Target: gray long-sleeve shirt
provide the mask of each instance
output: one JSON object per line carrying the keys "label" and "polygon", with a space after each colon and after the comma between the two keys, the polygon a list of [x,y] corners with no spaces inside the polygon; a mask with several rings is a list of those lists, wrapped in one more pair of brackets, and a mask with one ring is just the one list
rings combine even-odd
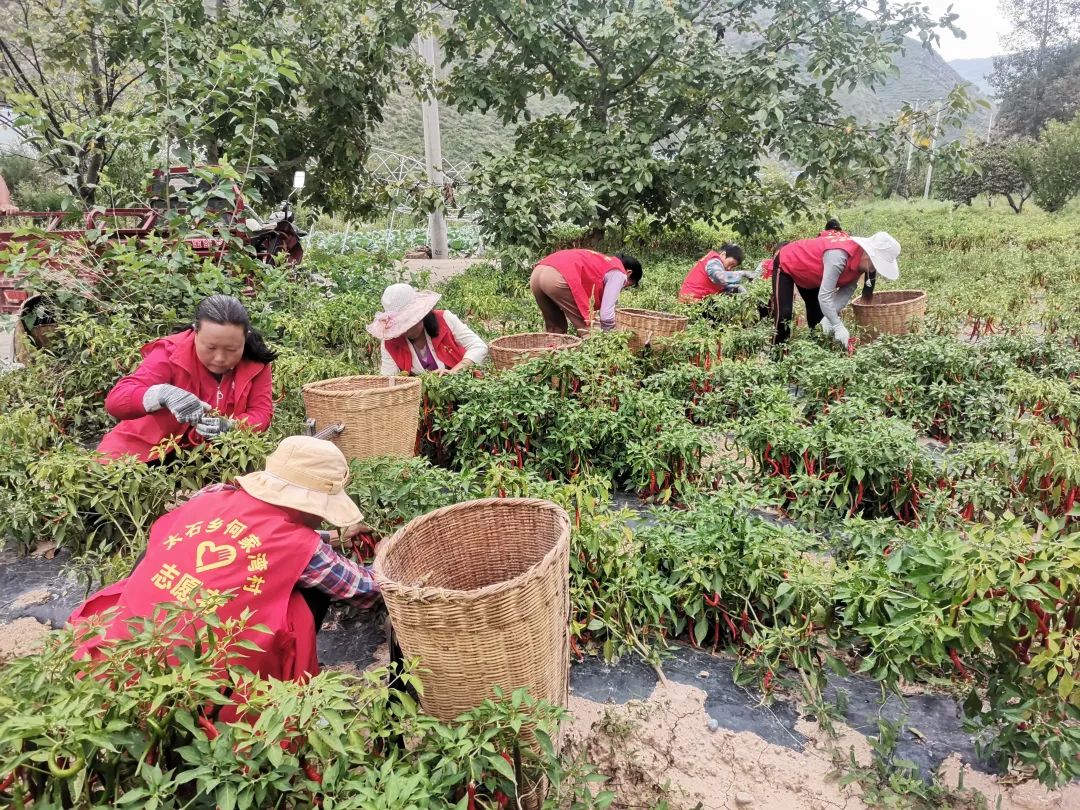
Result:
{"label": "gray long-sleeve shirt", "polygon": [[[825,318],[834,328],[842,323],[838,313],[851,301],[858,284],[858,278],[841,288],[837,287],[838,282],[846,267],[849,260],[849,254],[841,249],[827,250],[823,256],[824,269],[822,281],[818,294],[818,302]],[[868,275],[864,295],[868,291],[872,292],[875,274],[872,272]]]}

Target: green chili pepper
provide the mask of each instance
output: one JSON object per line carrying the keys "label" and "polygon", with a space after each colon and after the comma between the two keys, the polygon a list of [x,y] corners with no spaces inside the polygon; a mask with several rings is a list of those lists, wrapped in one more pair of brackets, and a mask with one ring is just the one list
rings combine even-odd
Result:
{"label": "green chili pepper", "polygon": [[76,775],[83,768],[85,761],[83,756],[75,757],[72,762],[68,767],[60,767],[58,760],[58,751],[55,750],[49,754],[48,763],[48,767],[51,775],[57,779],[68,779]]}

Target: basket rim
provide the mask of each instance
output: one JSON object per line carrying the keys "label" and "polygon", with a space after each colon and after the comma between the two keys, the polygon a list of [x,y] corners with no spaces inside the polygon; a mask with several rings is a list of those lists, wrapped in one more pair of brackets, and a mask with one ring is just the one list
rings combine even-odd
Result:
{"label": "basket rim", "polygon": [[666,320],[689,321],[688,316],[673,313],[634,308],[621,308],[617,307],[615,311],[617,315],[621,313],[636,316],[643,316]]}
{"label": "basket rim", "polygon": [[382,391],[401,390],[421,385],[421,380],[417,377],[410,376],[358,375],[349,375],[310,382],[302,386],[302,392],[318,392],[321,396],[332,397],[352,397],[359,393],[355,390],[324,390],[323,386],[333,383],[356,380],[379,380],[385,383],[381,388],[371,388],[365,389],[365,393],[374,393]]}
{"label": "basket rim", "polygon": [[884,290],[876,293],[875,298],[879,295],[887,293],[917,293],[917,295],[897,301],[892,301],[880,303],[867,303],[857,299],[852,302],[853,307],[865,310],[872,310],[879,311],[887,308],[909,306],[928,297],[925,290]]}
{"label": "basket rim", "polygon": [[566,341],[568,346],[576,345],[582,342],[580,337],[565,334],[544,332],[527,332],[525,333],[516,333],[500,336],[491,340],[488,344],[489,348],[494,347],[508,351],[530,351],[543,348],[545,350],[549,348],[540,346],[523,348],[509,347],[497,345],[502,341],[514,338],[531,337],[558,338]]}
{"label": "basket rim", "polygon": [[553,513],[559,529],[559,535],[568,545],[571,525],[569,516],[563,507],[549,500],[534,498],[506,498],[492,497],[465,501],[440,508],[416,517],[401,527],[390,537],[379,543],[372,568],[381,591],[417,600],[434,601],[474,602],[480,601],[545,575],[548,569],[557,562],[563,543],[556,541],[544,556],[518,575],[477,589],[468,590],[426,586],[406,585],[388,578],[384,572],[387,554],[399,543],[406,533],[423,524],[455,512],[490,507],[502,508],[522,506],[537,507]]}

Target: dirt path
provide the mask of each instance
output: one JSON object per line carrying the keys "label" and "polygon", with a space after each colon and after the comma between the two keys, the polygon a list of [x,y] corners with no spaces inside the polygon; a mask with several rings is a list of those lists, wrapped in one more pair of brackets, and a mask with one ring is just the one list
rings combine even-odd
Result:
{"label": "dirt path", "polygon": [[[673,810],[829,810],[859,810],[867,807],[859,784],[843,787],[832,773],[835,755],[846,760],[851,752],[863,767],[871,762],[871,749],[865,736],[840,724],[837,739],[831,739],[812,722],[800,721],[797,730],[808,739],[802,750],[776,745],[751,732],[734,732],[720,727],[705,710],[706,692],[693,686],[674,682],[657,686],[649,697],[619,705],[603,704],[572,695],[568,706],[574,717],[566,730],[566,740],[572,751],[583,754],[611,779],[604,789],[616,791],[615,808],[646,807],[665,800]],[[972,788],[987,797],[987,806],[1008,810],[1074,810],[1080,807],[1080,784],[1053,793],[1032,782],[1005,787],[997,778],[974,771],[951,756],[939,771],[944,785],[956,788],[962,768],[969,807],[978,806]]]}
{"label": "dirt path", "polygon": [[46,638],[51,631],[49,626],[30,617],[16,619],[8,623],[0,623],[0,664],[17,657],[28,655],[41,651],[44,645]]}

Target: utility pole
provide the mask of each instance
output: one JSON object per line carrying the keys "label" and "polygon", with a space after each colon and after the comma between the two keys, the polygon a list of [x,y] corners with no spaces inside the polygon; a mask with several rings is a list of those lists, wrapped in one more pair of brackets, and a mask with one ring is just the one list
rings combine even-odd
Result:
{"label": "utility pole", "polygon": [[[444,186],[442,166],[441,138],[438,99],[433,93],[421,100],[426,163],[429,183],[441,193]],[[428,214],[428,230],[432,259],[446,259],[448,255],[448,241],[446,221],[443,211],[439,210]],[[420,35],[418,46],[420,54],[429,67],[430,75],[434,83],[436,76],[436,59],[437,43],[433,32]]]}
{"label": "utility pole", "polygon": [[989,116],[987,133],[986,140],[986,144],[989,145],[991,138],[991,134],[994,121],[994,109],[992,105],[989,110]]}
{"label": "utility pole", "polygon": [[928,199],[930,194],[933,169],[934,154],[936,146],[937,132],[940,122],[942,111],[940,105],[935,120],[934,130],[931,141],[929,153],[929,160],[924,190],[923,199]]}
{"label": "utility pole", "polygon": [[[907,199],[910,187],[909,183],[914,144],[915,126],[914,115],[918,113],[919,106],[922,99],[918,99],[914,107],[911,128],[906,153],[906,161],[904,173],[902,179],[905,187],[903,196]],[[901,178],[898,178],[897,187],[897,193],[899,193]]]}

